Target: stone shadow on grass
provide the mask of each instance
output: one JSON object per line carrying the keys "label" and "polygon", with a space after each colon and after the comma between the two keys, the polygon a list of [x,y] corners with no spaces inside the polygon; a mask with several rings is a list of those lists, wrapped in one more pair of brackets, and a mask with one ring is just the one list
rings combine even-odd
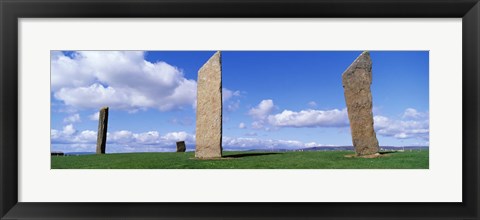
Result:
{"label": "stone shadow on grass", "polygon": [[378,153],[382,155],[384,154],[387,154],[400,153],[397,151],[383,151],[381,152]]}
{"label": "stone shadow on grass", "polygon": [[254,156],[263,156],[267,155],[282,154],[280,153],[276,153],[270,152],[272,153],[241,153],[239,154],[225,155],[221,157],[228,158],[238,158]]}

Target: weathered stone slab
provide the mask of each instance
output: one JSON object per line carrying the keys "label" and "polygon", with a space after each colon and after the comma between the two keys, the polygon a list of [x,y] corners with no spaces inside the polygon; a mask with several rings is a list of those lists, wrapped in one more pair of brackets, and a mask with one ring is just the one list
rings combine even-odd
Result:
{"label": "weathered stone slab", "polygon": [[379,151],[379,146],[374,129],[374,125],[372,109],[372,97],[370,88],[372,81],[372,62],[368,51],[364,51],[345,71],[342,75],[342,80],[350,125],[353,145],[358,156],[374,154]]}
{"label": "weathered stone slab", "polygon": [[100,109],[99,114],[99,120],[97,138],[97,142],[96,153],[99,154],[105,154],[106,146],[107,133],[108,121],[108,107],[104,107]]}
{"label": "weathered stone slab", "polygon": [[185,152],[186,150],[186,145],[184,141],[179,141],[177,142],[176,143],[176,152]]}
{"label": "weathered stone slab", "polygon": [[218,158],[222,156],[222,83],[221,52],[218,51],[201,67],[198,73],[197,86],[197,98],[196,121],[196,146],[195,157],[208,159],[209,158]]}

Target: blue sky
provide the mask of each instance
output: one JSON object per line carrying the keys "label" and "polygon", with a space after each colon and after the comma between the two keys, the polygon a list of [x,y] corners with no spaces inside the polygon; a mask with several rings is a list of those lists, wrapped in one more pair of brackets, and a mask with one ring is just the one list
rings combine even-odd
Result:
{"label": "blue sky", "polygon": [[[110,106],[110,113],[107,140],[107,152],[175,151],[175,141],[186,140],[188,150],[195,150],[195,112],[197,71],[216,51],[51,51],[51,128],[52,150],[68,152],[81,151],[94,151],[96,138],[98,110],[103,106]],[[222,51],[223,115],[223,146],[225,150],[270,149],[294,149],[317,146],[337,146],[352,145],[341,78],[343,72],[363,51]],[[371,51],[373,79],[372,85],[373,109],[376,133],[381,146],[399,146],[414,145],[429,146],[429,51]]]}

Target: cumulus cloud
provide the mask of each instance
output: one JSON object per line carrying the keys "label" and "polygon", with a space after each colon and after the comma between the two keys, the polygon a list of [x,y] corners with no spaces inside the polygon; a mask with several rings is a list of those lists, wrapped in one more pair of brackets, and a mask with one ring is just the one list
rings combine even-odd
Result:
{"label": "cumulus cloud", "polygon": [[268,129],[270,128],[264,126],[267,122],[268,115],[275,109],[275,106],[272,99],[266,99],[266,100],[262,100],[257,106],[252,108],[248,111],[248,115],[250,115],[254,120],[251,124],[251,128],[256,129]]}
{"label": "cumulus cloud", "polygon": [[[194,148],[195,136],[184,131],[172,132],[161,134],[157,131],[152,131],[136,133],[126,130],[107,132],[107,150],[110,152],[125,152],[168,151],[175,151],[176,147],[176,141],[185,141],[190,146]],[[53,148],[63,148],[61,149],[74,152],[77,151],[94,151],[96,146],[97,132],[89,130],[77,131],[71,124],[66,126],[61,130],[51,129],[51,141],[53,145]]]}
{"label": "cumulus cloud", "polygon": [[[185,141],[189,150],[193,150],[195,145],[195,135],[184,131],[172,132],[162,134],[157,131],[150,131],[138,133],[126,130],[122,130],[107,133],[107,152],[162,152],[175,151],[176,147],[176,141]],[[52,150],[62,150],[66,152],[87,151],[94,152],[96,147],[97,132],[89,130],[77,131],[71,124],[65,126],[60,130],[51,129]],[[296,149],[319,146],[325,146],[314,142],[304,142],[297,140],[285,140],[263,139],[248,137],[238,137],[234,138],[228,137],[222,137],[222,144],[225,150],[230,150],[270,149]],[[247,133],[246,136],[256,136],[256,133]]]}
{"label": "cumulus cloud", "polygon": [[347,110],[346,109],[340,110],[336,109],[323,111],[319,110],[304,110],[297,112],[286,110],[278,114],[268,116],[268,122],[272,125],[278,127],[343,127],[349,125]]}
{"label": "cumulus cloud", "polygon": [[240,91],[234,91],[224,88],[222,88],[222,101],[224,102],[228,100],[233,97],[237,97],[240,96]]}
{"label": "cumulus cloud", "polygon": [[257,119],[261,120],[266,118],[274,109],[274,107],[273,100],[269,99],[265,100],[263,100],[255,107],[249,110],[248,114],[254,118]]}
{"label": "cumulus cloud", "polygon": [[295,140],[279,140],[269,139],[247,138],[242,137],[238,138],[224,137],[222,140],[222,144],[224,148],[234,150],[249,149],[299,149],[309,147],[318,146],[322,146],[314,142],[305,143],[301,141]]}
{"label": "cumulus cloud", "polygon": [[72,124],[71,124],[64,126],[64,127],[61,134],[67,135],[71,135],[75,133],[76,131]]}
{"label": "cumulus cloud", "polygon": [[404,112],[404,113],[402,118],[407,119],[416,119],[425,117],[428,113],[426,113],[420,112],[413,108],[407,108]]}
{"label": "cumulus cloud", "polygon": [[404,115],[403,120],[399,120],[391,119],[387,117],[383,116],[374,116],[374,126],[377,134],[388,137],[393,137],[399,139],[419,139],[427,141],[429,140],[429,122],[428,113],[418,112],[417,110],[409,108],[405,111]]}
{"label": "cumulus cloud", "polygon": [[99,119],[99,112],[95,112],[97,113],[94,113],[88,116],[90,120],[98,121]]}
{"label": "cumulus cloud", "polygon": [[232,112],[236,110],[240,107],[240,100],[236,100],[234,101],[230,101],[225,105],[225,102],[224,105],[225,107],[224,107],[227,112]]}
{"label": "cumulus cloud", "polygon": [[186,126],[193,125],[195,121],[195,118],[189,117],[183,117],[179,118],[172,118],[170,121],[170,123],[179,125]]}
{"label": "cumulus cloud", "polygon": [[183,73],[180,69],[162,61],[153,63],[145,60],[145,53],[141,51],[79,51],[68,57],[62,53],[54,52],[51,57],[51,87],[55,98],[62,101],[68,106],[79,108],[91,108],[95,109],[107,105],[113,108],[129,110],[129,111],[149,108],[153,108],[163,111],[180,108],[187,106],[194,106],[196,95],[196,81],[185,78]]}
{"label": "cumulus cloud", "polygon": [[[348,113],[346,108],[341,110],[337,109],[327,110],[314,110],[310,109],[298,111],[284,110],[280,113],[276,114],[271,114],[274,107],[272,100],[263,100],[259,105],[249,111],[249,115],[255,120],[251,124],[251,129],[262,129],[269,130],[277,128],[286,127],[300,128],[303,127],[349,127]],[[425,141],[429,141],[429,125],[428,112],[421,112],[413,108],[407,108],[402,115],[402,120],[398,120],[379,115],[374,116],[374,126],[378,135],[400,139],[418,139]]]}
{"label": "cumulus cloud", "polygon": [[179,132],[171,132],[166,134],[163,138],[166,140],[179,141],[183,141],[187,140],[189,141],[193,141],[195,140],[194,135],[189,134],[183,131]]}
{"label": "cumulus cloud", "polygon": [[284,110],[280,113],[276,114],[271,114],[275,107],[272,99],[266,99],[268,100],[263,100],[255,107],[251,109],[248,113],[254,120],[250,126],[254,129],[271,129],[267,126],[273,126],[273,128],[286,127],[343,127],[349,125],[348,116],[346,108],[341,110],[337,109],[327,110],[314,110],[310,109],[298,111]]}
{"label": "cumulus cloud", "polygon": [[238,128],[243,129],[247,128],[246,127],[245,123],[241,122],[238,127]]}
{"label": "cumulus cloud", "polygon": [[71,143],[81,144],[88,143],[95,143],[97,138],[96,136],[97,132],[88,130],[83,131],[79,132],[74,128],[73,124],[69,124],[65,126],[64,126],[62,130],[51,129],[51,140],[52,144]]}
{"label": "cumulus cloud", "polygon": [[162,135],[157,131],[151,131],[140,133],[134,133],[130,131],[123,130],[121,131],[117,131],[110,134],[110,138],[107,134],[107,142],[110,141],[110,143],[118,144],[141,145],[156,145],[160,147],[171,146],[175,146],[175,141],[187,141],[192,142],[194,139],[193,135],[191,135],[183,131],[179,132],[172,132]]}
{"label": "cumulus cloud", "polygon": [[264,128],[264,123],[261,121],[255,121],[251,123],[251,128],[256,129],[260,129]]}
{"label": "cumulus cloud", "polygon": [[96,143],[97,137],[97,132],[90,130],[85,130],[80,132],[75,136],[72,141],[75,143]]}
{"label": "cumulus cloud", "polygon": [[80,122],[81,120],[80,115],[78,114],[73,114],[75,115],[71,115],[65,118],[64,118],[63,122],[66,123],[73,123]]}

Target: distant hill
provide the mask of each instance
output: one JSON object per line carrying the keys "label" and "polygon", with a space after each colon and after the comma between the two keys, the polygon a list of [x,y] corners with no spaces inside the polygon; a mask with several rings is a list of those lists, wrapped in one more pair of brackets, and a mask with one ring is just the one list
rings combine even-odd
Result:
{"label": "distant hill", "polygon": [[[351,146],[316,146],[318,147],[313,147],[297,149],[255,149],[245,150],[248,151],[253,151],[272,152],[280,152],[301,151],[353,151],[355,147]],[[388,151],[409,150],[427,150],[429,146],[405,146],[401,147],[395,146],[381,146],[379,151]]]}
{"label": "distant hill", "polygon": [[387,150],[403,150],[401,149],[408,150],[426,150],[430,148],[427,146],[405,146],[401,147],[391,146],[382,146],[379,148]]}
{"label": "distant hill", "polygon": [[72,156],[85,155],[96,154],[96,152],[68,152],[64,154],[66,155],[64,156]]}
{"label": "distant hill", "polygon": [[[353,151],[355,147],[351,146],[320,146],[318,147],[302,148],[294,151],[340,151],[349,150]],[[380,146],[380,150],[383,151],[389,151],[396,150],[394,151],[403,150],[424,150],[428,149],[428,146],[405,146],[401,147],[395,146]]]}

